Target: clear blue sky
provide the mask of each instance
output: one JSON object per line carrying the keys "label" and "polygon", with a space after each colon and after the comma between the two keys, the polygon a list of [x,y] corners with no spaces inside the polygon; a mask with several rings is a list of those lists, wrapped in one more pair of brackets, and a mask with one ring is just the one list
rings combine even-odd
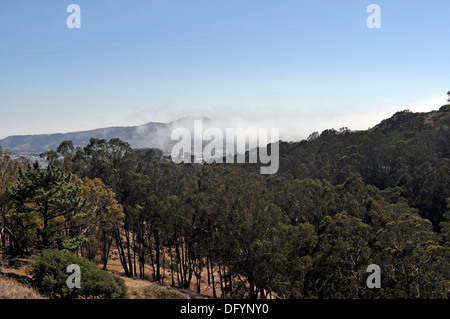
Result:
{"label": "clear blue sky", "polygon": [[[152,121],[165,121],[192,111],[219,112],[252,116],[252,110],[266,109],[268,118],[280,111],[295,114],[344,114],[348,112],[372,112],[389,107],[400,110],[405,105],[429,99],[450,90],[450,0],[370,0],[306,0],[95,0],[41,0],[0,0],[0,138],[20,134],[62,132],[114,125],[132,125]],[[66,27],[67,7],[72,2],[81,7],[81,29],[70,29]],[[381,29],[369,29],[366,25],[367,5],[377,3],[381,9]],[[436,109],[441,105],[430,105],[429,109]]]}

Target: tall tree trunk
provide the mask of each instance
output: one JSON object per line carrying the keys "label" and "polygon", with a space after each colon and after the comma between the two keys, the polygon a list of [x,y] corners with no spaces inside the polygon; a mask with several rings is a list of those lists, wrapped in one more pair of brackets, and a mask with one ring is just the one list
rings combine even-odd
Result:
{"label": "tall tree trunk", "polygon": [[155,251],[156,257],[155,255],[156,263],[156,278],[155,280],[159,282],[161,280],[160,273],[160,246],[159,235],[157,230],[154,231],[155,247]]}
{"label": "tall tree trunk", "polygon": [[122,239],[121,240],[120,230],[117,230],[115,237],[116,241],[116,245],[118,250],[119,256],[120,261],[124,270],[125,274],[127,277],[131,277],[130,271],[129,271],[125,253]]}
{"label": "tall tree trunk", "polygon": [[222,273],[221,267],[219,262],[218,270],[219,272],[220,285],[221,289],[222,299],[226,298],[225,297],[224,280]]}
{"label": "tall tree trunk", "polygon": [[172,248],[171,246],[169,251],[170,253],[170,260],[171,276],[172,286],[175,286],[174,277],[173,260],[173,253]]}
{"label": "tall tree trunk", "polygon": [[213,298],[217,298],[215,283],[214,276],[214,266],[212,260],[212,258],[210,258],[211,279],[212,288],[213,292]]}
{"label": "tall tree trunk", "polygon": [[43,223],[42,236],[42,240],[43,248],[49,248],[48,227],[48,216],[47,209],[46,207],[43,213],[42,211]]}
{"label": "tall tree trunk", "polygon": [[130,274],[132,278],[133,276],[133,266],[132,261],[131,250],[130,235],[128,229],[125,229],[126,248],[127,252],[127,256],[129,268]]}
{"label": "tall tree trunk", "polygon": [[182,288],[183,278],[183,272],[182,257],[180,251],[180,245],[177,241],[176,247],[177,259],[177,267],[178,287],[181,288]]}
{"label": "tall tree trunk", "polygon": [[165,260],[166,262],[165,253],[165,249],[166,248],[162,247],[162,277],[161,281],[164,282],[165,276]]}
{"label": "tall tree trunk", "polygon": [[210,274],[209,258],[209,256],[207,256],[206,259],[206,265],[207,275],[207,279],[208,285],[211,285]]}
{"label": "tall tree trunk", "polygon": [[136,235],[134,232],[132,237],[133,241],[133,263],[134,271],[134,275],[137,276],[136,261],[137,250],[138,251],[136,244],[137,245]]}

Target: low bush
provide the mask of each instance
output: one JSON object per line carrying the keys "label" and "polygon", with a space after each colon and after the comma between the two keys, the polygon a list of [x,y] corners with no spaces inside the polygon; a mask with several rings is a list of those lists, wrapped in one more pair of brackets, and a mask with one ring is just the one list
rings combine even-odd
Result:
{"label": "low bush", "polygon": [[[85,296],[89,296],[96,299],[113,299],[128,298],[127,289],[124,280],[98,268],[92,263],[86,259],[75,255],[67,251],[63,251],[48,249],[41,251],[41,253],[33,258],[28,271],[35,282],[36,287],[44,294],[52,298],[70,299],[81,298]],[[72,272],[67,272],[67,267],[72,264],[79,265],[81,277],[80,284],[80,288],[69,288],[67,281]]]}
{"label": "low bush", "polygon": [[144,293],[145,297],[149,299],[186,299],[188,298],[184,295],[174,290],[170,289],[161,288],[154,286],[156,287],[147,288]]}

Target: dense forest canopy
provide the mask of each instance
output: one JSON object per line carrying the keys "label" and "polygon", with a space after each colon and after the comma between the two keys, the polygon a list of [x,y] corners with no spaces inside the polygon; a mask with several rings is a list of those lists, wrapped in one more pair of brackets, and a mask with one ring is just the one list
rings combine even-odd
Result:
{"label": "dense forest canopy", "polygon": [[[294,143],[280,142],[280,169],[276,175],[264,176],[258,174],[259,165],[241,164],[177,164],[164,160],[161,151],[153,149],[135,150],[119,139],[93,139],[84,147],[74,147],[70,141],[65,141],[56,149],[43,154],[48,162],[47,168],[29,163],[24,159],[12,159],[7,151],[0,150],[0,246],[13,254],[32,253],[49,247],[76,251],[88,259],[102,263],[105,269],[112,251],[116,252],[126,275],[161,281],[169,268],[172,286],[201,290],[202,275],[213,288],[213,297],[265,298],[450,298],[450,135],[450,104],[437,111],[427,113],[399,112],[368,131],[351,131],[345,128],[314,133],[306,140]],[[382,273],[381,289],[367,289],[367,267],[370,263],[380,265]],[[148,275],[143,265],[150,265],[153,271]]]}

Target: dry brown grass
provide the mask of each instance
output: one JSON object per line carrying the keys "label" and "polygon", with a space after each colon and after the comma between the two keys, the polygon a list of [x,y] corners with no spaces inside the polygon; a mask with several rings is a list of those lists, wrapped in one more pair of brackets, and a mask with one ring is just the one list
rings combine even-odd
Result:
{"label": "dry brown grass", "polygon": [[0,299],[46,299],[33,289],[29,287],[25,286],[18,282],[12,279],[5,277],[0,277]]}
{"label": "dry brown grass", "polygon": [[8,258],[0,253],[0,299],[47,299],[46,297],[40,294],[34,289],[28,285],[31,278],[26,272],[26,268],[30,261],[30,258]]}
{"label": "dry brown grass", "polygon": [[131,299],[187,299],[198,298],[193,294],[188,291],[181,290],[173,287],[171,287],[158,283],[151,282],[147,280],[127,278],[124,278],[126,284],[128,288],[129,294]]}
{"label": "dry brown grass", "polygon": [[[108,262],[107,268],[106,270],[112,274],[123,278],[128,289],[129,294],[131,299],[171,299],[179,297],[184,297],[188,299],[204,299],[212,297],[212,288],[206,284],[206,270],[202,282],[203,283],[201,294],[196,293],[195,290],[194,283],[191,284],[191,289],[182,289],[171,286],[171,281],[170,270],[165,270],[164,280],[161,282],[155,282],[147,279],[129,278],[125,277],[124,271],[120,262],[117,258],[111,258]],[[151,278],[152,272],[152,268],[146,264],[145,267],[146,275]],[[217,288],[218,293],[221,288]],[[216,286],[220,284],[217,281]],[[102,267],[99,263],[98,267]]]}

